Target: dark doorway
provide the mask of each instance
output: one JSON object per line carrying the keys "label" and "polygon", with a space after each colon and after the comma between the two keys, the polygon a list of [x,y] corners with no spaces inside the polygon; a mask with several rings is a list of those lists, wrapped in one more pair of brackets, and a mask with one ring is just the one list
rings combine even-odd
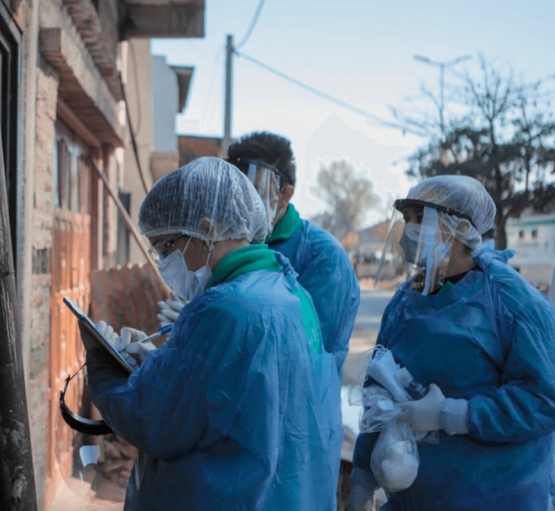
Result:
{"label": "dark doorway", "polygon": [[0,4],[0,125],[6,182],[8,197],[8,203],[14,263],[17,264],[16,250],[18,187],[18,150],[19,128],[18,117],[20,72],[19,67],[20,56],[19,51],[19,45],[20,35],[10,22],[10,16],[4,7]]}

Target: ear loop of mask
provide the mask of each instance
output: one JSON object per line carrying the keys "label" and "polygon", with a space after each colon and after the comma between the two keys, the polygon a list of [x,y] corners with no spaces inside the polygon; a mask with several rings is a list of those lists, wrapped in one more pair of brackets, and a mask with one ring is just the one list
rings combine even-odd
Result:
{"label": "ear loop of mask", "polygon": [[212,240],[210,240],[211,244],[210,248],[208,250],[203,243],[203,252],[208,253],[207,259],[205,263],[205,266],[208,266],[209,260],[213,251],[215,246],[215,242]]}

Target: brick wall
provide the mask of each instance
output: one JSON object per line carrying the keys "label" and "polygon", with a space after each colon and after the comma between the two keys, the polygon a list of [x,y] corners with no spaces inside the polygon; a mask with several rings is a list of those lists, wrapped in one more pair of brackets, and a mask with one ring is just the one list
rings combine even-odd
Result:
{"label": "brick wall", "polygon": [[179,146],[180,160],[179,165],[183,166],[197,158],[204,156],[219,157],[222,141],[220,138],[206,137],[182,136],[179,136]]}
{"label": "brick wall", "polygon": [[[118,215],[117,208],[114,201],[107,191],[104,189],[103,200],[103,267],[108,268],[116,266],[117,236],[117,221]],[[117,165],[113,149],[106,145],[103,152],[104,162],[104,171],[107,176],[113,191],[118,191],[118,184]]]}
{"label": "brick wall", "polygon": [[33,215],[34,219],[32,289],[32,307],[30,313],[31,330],[29,365],[29,391],[28,395],[34,467],[37,489],[37,496],[40,500],[44,492],[47,455],[48,393],[49,389],[48,372],[48,347],[50,339],[50,302],[52,278],[50,257],[52,246],[54,199],[53,188],[53,165],[58,77],[56,71],[44,61],[40,62],[37,79],[36,128],[34,206]]}

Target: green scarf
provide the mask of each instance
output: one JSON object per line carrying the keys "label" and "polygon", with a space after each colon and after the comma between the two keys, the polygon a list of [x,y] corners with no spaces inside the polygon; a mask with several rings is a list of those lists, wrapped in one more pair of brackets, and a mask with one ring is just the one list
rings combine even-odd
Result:
{"label": "green scarf", "polygon": [[289,204],[285,215],[275,227],[269,238],[267,238],[266,243],[268,244],[283,240],[290,238],[293,233],[296,229],[303,229],[302,222],[298,213],[292,204]]}
{"label": "green scarf", "polygon": [[266,244],[256,244],[240,248],[229,253],[222,259],[216,268],[212,276],[208,288],[223,282],[228,282],[245,273],[260,270],[264,270],[279,272],[284,268],[277,262],[274,251],[269,249]]}

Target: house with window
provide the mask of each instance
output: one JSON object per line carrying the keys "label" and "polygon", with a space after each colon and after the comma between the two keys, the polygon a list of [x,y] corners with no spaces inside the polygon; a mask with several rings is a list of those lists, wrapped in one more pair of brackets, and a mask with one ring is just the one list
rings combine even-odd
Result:
{"label": "house with window", "polygon": [[[131,142],[131,129],[137,129],[136,95],[138,88],[145,97],[151,97],[153,81],[141,79],[141,73],[152,73],[152,63],[134,60],[133,50],[148,47],[150,38],[204,37],[204,0],[0,0],[0,69],[2,86],[0,90],[0,131],[7,187],[10,227],[17,286],[17,312],[24,365],[37,496],[40,510],[47,510],[60,484],[60,460],[54,452],[62,441],[70,451],[72,438],[56,439],[55,422],[58,412],[58,396],[66,376],[75,372],[83,362],[84,356],[76,326],[62,302],[64,296],[70,297],[85,311],[89,310],[93,275],[127,261],[131,256],[118,257],[118,249],[125,245],[124,225],[118,222],[118,206],[113,196],[126,198],[130,212],[143,198],[128,183],[153,182],[151,159],[155,152],[153,142],[153,113],[145,109],[138,134],[144,176],[139,175]],[[177,97],[184,96],[191,70],[173,70]],[[177,137],[174,158],[178,160]]]}
{"label": "house with window", "polygon": [[515,256],[509,260],[509,264],[513,267],[529,282],[535,287],[544,293],[555,303],[555,213],[542,214],[527,210],[518,218],[510,218],[507,223],[507,248],[516,250]]}

